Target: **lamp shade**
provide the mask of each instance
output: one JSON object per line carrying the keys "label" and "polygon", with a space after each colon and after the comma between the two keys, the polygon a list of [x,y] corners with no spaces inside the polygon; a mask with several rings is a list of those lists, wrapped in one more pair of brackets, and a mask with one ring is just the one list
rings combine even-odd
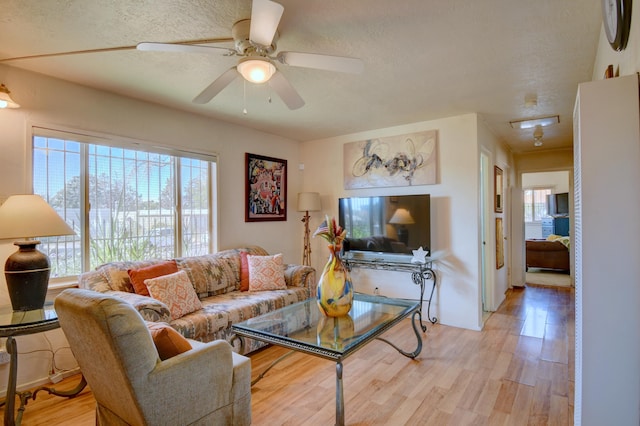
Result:
{"label": "lamp shade", "polygon": [[297,211],[320,211],[321,207],[320,194],[317,192],[303,192],[298,194]]}
{"label": "lamp shade", "polygon": [[18,104],[11,98],[9,89],[3,84],[1,84],[0,87],[0,108],[18,108],[21,106]]}
{"label": "lamp shade", "polygon": [[10,196],[0,207],[0,239],[8,239],[71,235],[76,234],[73,230],[56,212],[43,198],[38,195],[31,194],[27,195],[18,195]]}
{"label": "lamp shade", "polygon": [[394,213],[388,223],[404,225],[408,224],[414,224],[415,222],[410,213],[407,209],[402,208],[398,208]]}
{"label": "lamp shade", "polygon": [[240,61],[236,68],[239,73],[248,81],[254,83],[263,83],[268,81],[276,71],[275,66],[268,59],[261,57],[252,57],[250,56]]}

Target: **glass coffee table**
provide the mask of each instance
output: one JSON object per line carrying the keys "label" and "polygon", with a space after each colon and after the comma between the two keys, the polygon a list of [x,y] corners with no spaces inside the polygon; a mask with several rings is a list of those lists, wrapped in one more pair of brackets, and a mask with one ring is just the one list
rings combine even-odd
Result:
{"label": "glass coffee table", "polygon": [[[418,356],[422,348],[422,339],[417,320],[420,310],[419,302],[355,293],[352,309],[347,316],[333,318],[324,316],[320,311],[314,298],[288,306],[231,326],[237,335],[292,349],[285,357],[296,351],[331,360],[336,362],[336,425],[344,425],[344,402],[342,376],[343,370],[342,361],[347,357],[374,339],[382,341],[390,345],[403,355],[413,359]],[[412,325],[417,341],[417,348],[412,352],[406,352],[387,340],[378,336],[412,314]],[[273,363],[253,384],[263,376],[281,358]]]}

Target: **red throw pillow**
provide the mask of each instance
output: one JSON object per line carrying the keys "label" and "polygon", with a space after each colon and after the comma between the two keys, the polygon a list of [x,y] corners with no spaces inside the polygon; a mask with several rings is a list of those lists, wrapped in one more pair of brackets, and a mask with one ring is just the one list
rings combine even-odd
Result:
{"label": "red throw pillow", "polygon": [[242,251],[241,253],[240,251],[241,259],[240,282],[240,291],[249,291],[249,270],[247,257],[249,253]]}
{"label": "red throw pillow", "polygon": [[184,352],[191,350],[193,348],[188,341],[178,332],[169,325],[163,323],[145,322],[149,330],[161,360],[165,360]]}
{"label": "red throw pillow", "polygon": [[150,279],[175,273],[179,271],[175,260],[170,260],[158,264],[138,269],[130,269],[127,271],[134,289],[135,293],[146,296],[151,296],[144,281]]}

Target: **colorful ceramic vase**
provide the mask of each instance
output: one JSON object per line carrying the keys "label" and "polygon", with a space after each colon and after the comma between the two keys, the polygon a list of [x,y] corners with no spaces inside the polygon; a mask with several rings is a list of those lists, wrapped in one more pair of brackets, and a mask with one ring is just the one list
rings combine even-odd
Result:
{"label": "colorful ceramic vase", "polygon": [[320,277],[317,288],[317,299],[319,308],[324,315],[331,317],[337,317],[345,315],[350,311],[353,301],[353,288],[350,275],[340,256],[340,246],[329,245],[329,258]]}

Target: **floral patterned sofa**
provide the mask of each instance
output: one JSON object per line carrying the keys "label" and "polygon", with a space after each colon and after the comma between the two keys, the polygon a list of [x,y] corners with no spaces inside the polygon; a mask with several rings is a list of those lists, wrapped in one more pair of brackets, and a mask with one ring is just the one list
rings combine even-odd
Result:
{"label": "floral patterned sofa", "polygon": [[312,267],[299,265],[284,265],[284,278],[287,289],[260,291],[240,291],[242,265],[241,252],[256,256],[267,256],[268,252],[257,246],[227,250],[213,254],[175,259],[178,269],[186,272],[202,304],[202,308],[178,318],[172,318],[168,306],[156,299],[135,293],[128,273],[129,269],[142,268],[163,262],[163,260],[155,260],[131,262],[114,262],[102,265],[92,271],[82,274],[79,278],[79,287],[100,292],[114,294],[132,304],[146,321],[168,323],[185,337],[205,342],[220,339],[224,339],[230,342],[239,353],[246,354],[265,345],[259,341],[247,340],[243,346],[235,339],[231,329],[231,325],[293,303],[305,300],[315,294],[316,282],[315,271]]}

